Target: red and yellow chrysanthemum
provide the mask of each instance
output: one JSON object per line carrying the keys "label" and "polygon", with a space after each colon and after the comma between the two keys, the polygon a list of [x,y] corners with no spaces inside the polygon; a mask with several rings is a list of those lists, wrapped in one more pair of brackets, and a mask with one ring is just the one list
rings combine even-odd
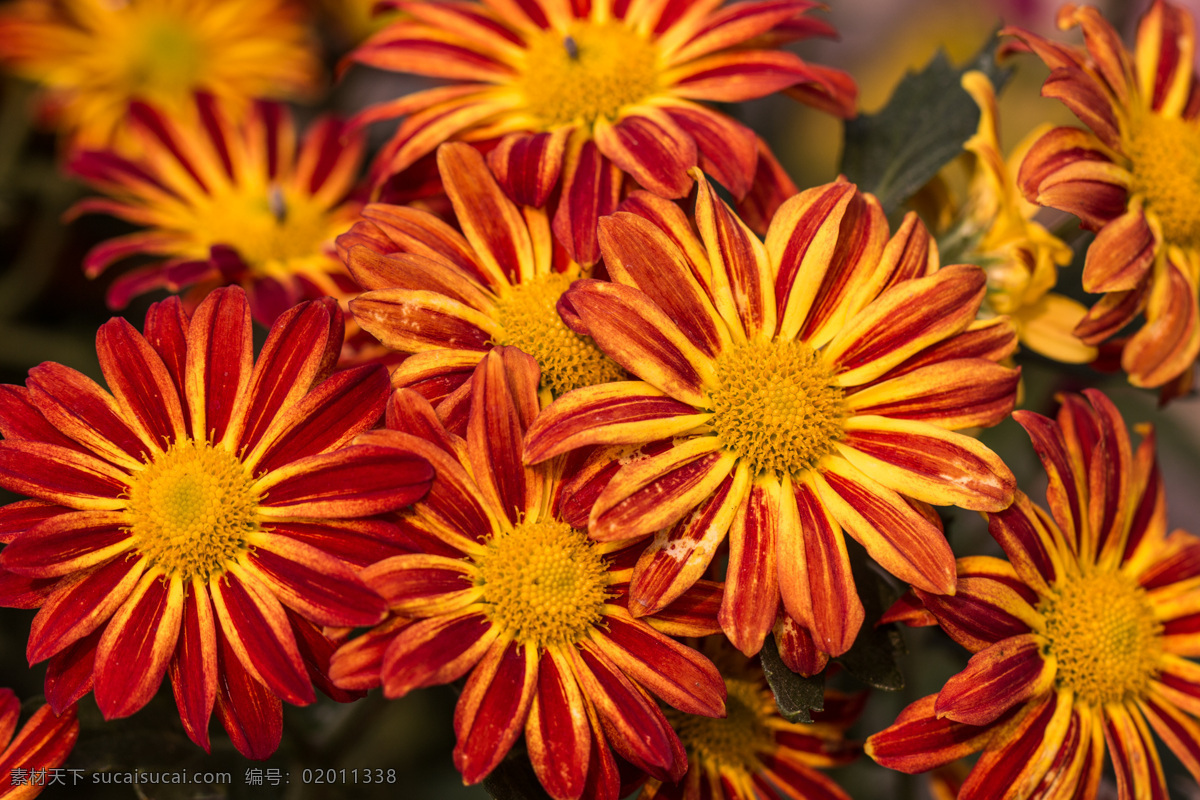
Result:
{"label": "red and yellow chrysanthemum", "polygon": [[132,101],[146,101],[166,110],[168,114],[194,123],[192,93],[203,90],[244,110],[252,98],[294,98],[312,94],[321,75],[319,59],[303,5],[292,0],[129,0],[120,3],[97,0],[18,0],[0,11],[0,64],[45,87],[44,110],[77,146],[92,148],[116,147],[127,152],[126,119]]}
{"label": "red and yellow chrysanthemum", "polygon": [[310,703],[332,647],[316,626],[372,625],[384,617],[384,603],[359,580],[343,555],[373,541],[370,516],[394,510],[421,496],[431,483],[431,466],[415,455],[376,443],[352,443],[356,434],[373,426],[383,413],[388,390],[386,370],[377,364],[330,374],[341,345],[343,320],[333,300],[307,302],[280,317],[255,362],[249,308],[240,288],[213,291],[189,319],[177,298],[152,306],[142,335],[120,317],[104,324],[97,335],[97,354],[111,394],[77,371],[48,362],[31,370],[26,387],[0,386],[0,486],[32,498],[0,508],[0,603],[39,610],[33,622],[26,652],[31,664],[49,659],[45,694],[59,711],[91,689],[106,718],[126,717],[146,704],[168,673],[187,735],[206,748],[213,704],[237,748],[251,757],[263,758],[277,747],[281,731],[281,702]]}
{"label": "red and yellow chrysanthemum", "polygon": [[1015,479],[995,454],[957,429],[998,423],[1011,410],[1019,372],[996,364],[1017,342],[1006,318],[975,322],[986,280],[977,266],[939,267],[929,234],[912,213],[892,238],[880,204],[843,181],[809,190],[786,202],[773,219],[764,244],[755,237],[699,177],[695,233],[678,209],[642,203],[600,221],[601,245],[611,282],[578,281],[559,303],[565,317],[638,380],[586,387],[557,399],[530,427],[525,456],[532,464],[585,445],[660,442],[651,454],[625,461],[590,510],[589,534],[604,542],[659,532],[634,569],[630,606],[642,614],[663,607],[706,571],[723,540],[730,546],[721,622],[726,635],[747,655],[757,652],[782,603],[789,617],[811,633],[820,652],[837,655],[849,649],[865,613],[854,587],[843,531],[851,533],[888,572],[930,592],[954,592],[954,557],[927,502],[996,511],[1011,502]]}
{"label": "red and yellow chrysanthemum", "polygon": [[506,192],[521,205],[543,206],[556,187],[562,188],[553,231],[575,260],[588,265],[597,260],[596,219],[615,210],[626,177],[661,196],[679,198],[692,190],[687,169],[699,165],[741,200],[754,182],[760,144],[754,132],[700,102],[738,102],[783,90],[844,117],[853,114],[856,89],[846,73],[807,63],[779,46],[802,37],[834,34],[827,24],[803,15],[816,5],[808,0],[754,0],[730,4],[689,0],[597,0],[583,4],[538,0],[519,3],[490,0],[449,4],[398,0],[389,4],[409,14],[367,41],[349,59],[369,66],[445,79],[452,83],[378,105],[358,117],[363,122],[408,115],[379,157],[373,171],[377,184],[400,172],[446,140],[501,140],[489,158]]}
{"label": "red and yellow chrysanthemum", "polygon": [[907,772],[920,772],[983,749],[959,795],[960,800],[983,798],[1066,800],[1095,797],[1107,752],[1111,755],[1121,799],[1165,800],[1169,795],[1151,730],[1155,731],[1195,777],[1200,775],[1200,666],[1190,659],[1200,653],[1200,538],[1179,530],[1167,534],[1165,499],[1151,431],[1134,451],[1119,413],[1105,395],[1090,389],[1083,396],[1065,396],[1056,421],[1025,410],[1013,413],[1029,434],[1049,477],[1048,513],[1019,492],[1010,509],[989,515],[989,530],[1008,556],[1008,561],[982,555],[958,560],[958,593],[953,597],[937,597],[918,590],[915,595],[946,633],[973,653],[966,669],[949,680],[942,691],[911,704],[891,727],[869,738],[866,751],[880,764]]}
{"label": "red and yellow chrysanthemum", "polygon": [[48,781],[31,774],[37,771],[58,768],[63,764],[74,746],[78,735],[77,711],[73,705],[56,715],[48,704],[38,708],[18,732],[21,704],[12,689],[4,688],[0,690],[0,769],[0,800],[30,800],[41,793]]}
{"label": "red and yellow chrysanthemum", "polygon": [[392,557],[362,571],[365,582],[384,597],[395,616],[386,639],[368,634],[364,646],[353,640],[334,655],[330,674],[339,685],[358,689],[381,684],[387,697],[467,677],[453,720],[458,741],[453,758],[466,783],[480,782],[503,758],[523,732],[536,777],[553,798],[619,798],[620,783],[612,751],[659,779],[677,780],[688,766],[678,739],[649,692],[688,714],[723,715],[726,687],[708,659],[663,634],[700,635],[716,631],[717,585],[703,584],[656,619],[635,619],[628,611],[625,589],[637,550],[621,543],[597,544],[571,522],[585,520],[592,471],[574,469],[563,458],[532,467],[521,464],[521,438],[539,410],[537,362],[515,348],[496,348],[485,355],[471,378],[469,411],[459,433],[447,429],[426,400],[412,390],[397,390],[388,411],[388,429],[367,434],[365,440],[414,450],[432,463],[437,474],[429,494],[404,515],[405,527],[428,542],[420,552]]}
{"label": "red and yellow chrysanthemum", "polygon": [[1175,383],[1174,394],[1190,383],[1192,367],[1200,350],[1200,317],[1197,300],[1200,269],[1200,105],[1195,100],[1195,27],[1187,11],[1157,0],[1139,23],[1136,51],[1127,53],[1117,34],[1095,8],[1067,5],[1058,13],[1059,28],[1082,27],[1086,47],[1058,44],[1018,28],[1005,31],[1020,38],[1052,68],[1042,94],[1062,100],[1092,131],[1068,127],[1054,128],[1033,145],[1022,165],[1018,180],[1028,200],[1077,214],[1085,228],[1098,232],[1087,254],[1082,284],[1087,291],[1104,294],[1075,330],[1084,341],[1094,345],[1116,336],[1141,313],[1146,321],[1124,344],[1120,360],[1132,384],[1153,388]]}
{"label": "red and yellow chrysanthemum", "polygon": [[336,239],[339,250],[364,292],[349,304],[358,323],[391,350],[412,354],[392,373],[394,386],[414,388],[435,403],[456,392],[455,401],[465,400],[465,383],[483,354],[493,346],[517,346],[540,364],[543,386],[556,395],[578,387],[620,379],[624,373],[587,338],[567,328],[555,307],[573,280],[590,274],[555,244],[545,208],[520,207],[507,197],[492,175],[482,155],[467,144],[449,143],[437,150],[438,165],[461,232],[429,213],[414,208],[370,203],[352,229]]}
{"label": "red and yellow chrysanthemum", "polygon": [[982,317],[1004,314],[1012,320],[1021,344],[1042,355],[1064,363],[1086,363],[1095,359],[1097,351],[1074,336],[1074,329],[1088,311],[1080,302],[1050,291],[1057,284],[1059,268],[1071,263],[1073,250],[1032,218],[1040,208],[1022,197],[1015,178],[1027,150],[1046,130],[1035,130],[1005,158],[1000,148],[998,111],[994,87],[984,73],[972,70],[963,76],[962,85],[980,108],[980,122],[976,132],[963,146],[973,167],[965,202],[958,209],[953,202],[941,203],[942,209],[954,218],[940,239],[943,256],[981,265],[988,277],[988,289],[982,308]]}
{"label": "red and yellow chrysanthemum", "polygon": [[82,151],[74,153],[68,168],[108,196],[78,203],[74,213],[105,212],[146,228],[99,244],[85,257],[84,270],[93,278],[119,259],[146,255],[163,259],[119,276],[108,292],[109,306],[120,309],[134,296],[160,287],[175,291],[194,286],[188,302],[192,306],[214,287],[235,282],[247,291],[255,318],[266,325],[300,301],[325,296],[344,298],[358,290],[336,255],[332,240],[349,226],[363,206],[349,196],[361,163],[363,142],[331,117],[318,121],[299,144],[291,115],[281,104],[256,102],[243,121],[235,124],[225,107],[203,94],[195,99],[199,125],[187,125],[147,105],[134,104],[132,130],[141,144],[141,157],[125,158],[112,151]]}
{"label": "red and yellow chrysanthemum", "polygon": [[725,718],[698,717],[667,709],[666,716],[680,737],[688,756],[689,771],[675,784],[650,779],[639,796],[639,800],[698,800],[703,797],[717,800],[850,800],[844,789],[817,769],[848,764],[861,755],[861,746],[845,739],[845,731],[854,723],[864,707],[867,694],[847,695],[827,690],[823,710],[812,714],[813,723],[790,723],[781,715],[758,660],[746,658],[725,644],[716,645],[706,639],[704,651],[720,669],[727,689]]}

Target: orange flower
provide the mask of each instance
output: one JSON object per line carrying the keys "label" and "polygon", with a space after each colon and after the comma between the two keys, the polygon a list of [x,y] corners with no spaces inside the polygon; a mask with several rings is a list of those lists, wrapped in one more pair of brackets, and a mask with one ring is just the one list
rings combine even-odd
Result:
{"label": "orange flower", "polygon": [[207,95],[197,96],[194,127],[139,102],[133,105],[131,132],[139,139],[141,156],[129,159],[111,151],[77,151],[71,158],[69,169],[109,196],[77,203],[73,213],[105,212],[147,228],[98,244],[83,260],[88,277],[95,277],[117,260],[147,255],[164,259],[125,273],[112,284],[107,295],[110,307],[123,308],[132,297],[161,287],[177,292],[190,286],[189,306],[217,286],[236,282],[246,290],[256,319],[266,325],[300,301],[325,296],[344,298],[358,290],[334,252],[333,240],[357,215],[362,205],[348,197],[358,173],[363,145],[360,137],[345,138],[345,126],[329,117],[316,122],[297,149],[295,128],[290,114],[281,104],[256,102],[240,124],[233,123],[226,108]]}
{"label": "orange flower", "polygon": [[1104,294],[1075,329],[1089,345],[1109,340],[1143,313],[1146,322],[1124,343],[1121,362],[1133,384],[1149,388],[1175,384],[1167,393],[1178,393],[1190,383],[1192,368],[1200,349],[1200,317],[1197,300],[1200,269],[1200,106],[1194,99],[1195,26],[1187,11],[1157,0],[1140,22],[1135,53],[1126,52],[1113,28],[1091,7],[1064,6],[1058,15],[1059,28],[1082,27],[1086,48],[1058,44],[1018,28],[1004,31],[1020,38],[1052,68],[1042,95],[1061,99],[1092,131],[1059,126],[1033,144],[1017,178],[1028,200],[1070,212],[1097,235],[1087,254],[1082,284],[1087,291]]}
{"label": "orange flower", "polygon": [[292,0],[129,0],[120,3],[97,0],[18,0],[0,11],[0,61],[18,74],[43,85],[46,111],[76,146],[94,148],[116,147],[126,153],[131,143],[124,129],[129,106],[134,99],[149,102],[189,121],[193,92],[206,91],[244,110],[251,98],[287,98],[312,94],[321,72],[302,6]]}
{"label": "orange flower", "polygon": [[1198,779],[1200,773],[1200,666],[1188,658],[1200,655],[1200,539],[1180,530],[1167,535],[1165,499],[1151,431],[1134,452],[1119,413],[1103,394],[1089,389],[1085,397],[1066,396],[1056,422],[1025,410],[1013,413],[1029,434],[1049,477],[1048,513],[1019,492],[1011,508],[989,515],[989,529],[1010,560],[981,556],[958,559],[958,594],[939,598],[917,589],[903,615],[913,618],[912,603],[918,600],[948,634],[974,654],[964,671],[950,679],[942,691],[909,705],[891,727],[869,738],[866,750],[880,764],[907,772],[922,772],[983,749],[960,793],[958,800],[1095,797],[1107,750],[1113,761],[1121,799],[1169,797],[1151,728]]}
{"label": "orange flower", "polygon": [[389,558],[364,570],[362,578],[385,598],[396,618],[335,652],[330,674],[340,685],[362,689],[381,683],[386,697],[400,697],[415,689],[467,678],[455,714],[456,746],[453,760],[469,785],[484,779],[523,733],[537,778],[553,798],[619,798],[620,782],[611,749],[657,778],[676,781],[688,766],[677,738],[648,691],[687,713],[714,716],[724,714],[725,685],[709,660],[664,635],[704,635],[716,631],[715,613],[719,587],[705,582],[657,618],[634,619],[625,592],[636,550],[622,544],[595,544],[571,521],[587,515],[578,500],[591,475],[562,459],[529,468],[521,464],[521,439],[538,412],[538,368],[533,359],[515,348],[495,348],[485,355],[471,377],[469,413],[459,433],[447,429],[425,400],[412,390],[397,390],[388,409],[388,429],[367,434],[364,441],[414,450],[433,464],[437,474],[429,494],[402,517],[412,539],[425,539],[420,552]]}
{"label": "orange flower", "polygon": [[175,297],[150,308],[143,337],[121,317],[104,324],[97,335],[97,351],[111,394],[78,372],[51,362],[32,369],[26,387],[0,386],[0,487],[34,498],[0,508],[0,603],[40,610],[33,622],[26,652],[31,664],[48,659],[46,695],[59,711],[91,689],[106,718],[127,717],[149,701],[168,672],[186,732],[207,749],[209,720],[214,706],[239,751],[257,759],[270,754],[280,742],[282,700],[302,705],[314,700],[312,681],[329,686],[322,672],[332,648],[317,627],[373,625],[385,614],[382,601],[359,581],[352,568],[364,548],[378,558],[396,551],[382,544],[369,516],[397,509],[425,493],[433,473],[420,457],[376,443],[352,444],[355,435],[376,423],[387,399],[387,375],[381,365],[330,373],[343,338],[340,313],[332,299],[304,304],[278,318],[255,364],[249,308],[241,289],[214,290],[190,320]]}
{"label": "orange flower", "polygon": [[599,256],[595,236],[596,219],[615,210],[626,177],[665,197],[684,197],[693,185],[686,171],[697,164],[741,199],[749,193],[759,161],[759,141],[751,130],[698,101],[737,102],[783,90],[844,117],[853,114],[856,89],[848,74],[809,64],[778,46],[803,37],[834,34],[828,24],[802,16],[816,5],[808,0],[752,0],[719,8],[721,3],[690,0],[598,0],[585,4],[534,0],[522,4],[492,0],[450,4],[400,1],[390,4],[410,14],[369,39],[349,59],[371,66],[451,80],[451,84],[396,99],[362,113],[361,122],[409,115],[375,162],[374,179],[380,184],[449,139],[478,141],[501,138],[489,158],[506,192],[521,205],[543,206],[557,186],[562,195],[554,221],[554,233],[576,261],[592,265]]}
{"label": "orange flower", "polygon": [[12,689],[4,688],[0,690],[0,745],[4,748],[0,755],[0,800],[29,800],[39,795],[45,787],[45,781],[35,781],[31,773],[60,767],[72,750],[78,735],[78,725],[74,704],[56,715],[48,705],[40,706],[21,729],[17,731],[21,705]]}
{"label": "orange flower", "polygon": [[539,362],[543,386],[556,395],[578,387],[619,379],[624,373],[587,338],[568,329],[555,306],[573,280],[590,274],[554,244],[546,209],[517,206],[503,193],[480,154],[468,145],[451,142],[438,149],[438,163],[460,232],[430,213],[409,207],[370,203],[362,212],[363,218],[336,242],[354,278],[367,290],[349,303],[358,323],[391,350],[412,354],[393,373],[393,386],[418,389],[430,402],[466,400],[464,384],[485,352],[495,345],[519,347]]}
{"label": "orange flower", "polygon": [[558,304],[572,329],[589,333],[602,351],[639,379],[583,388],[560,397],[530,426],[525,457],[533,464],[585,445],[654,443],[642,458],[627,458],[590,510],[589,535],[603,542],[660,532],[638,563],[630,590],[637,613],[651,612],[669,602],[707,570],[722,540],[729,541],[729,562],[720,620],[727,635],[747,655],[758,651],[780,605],[826,655],[847,651],[865,615],[854,587],[843,531],[849,532],[889,573],[932,592],[954,592],[954,557],[927,502],[996,511],[1011,502],[1015,479],[995,454],[957,429],[998,423],[1011,410],[1019,372],[996,364],[1017,342],[1006,318],[975,322],[986,279],[976,266],[939,267],[929,234],[911,213],[892,239],[879,203],[843,181],[809,190],[783,204],[761,243],[699,177],[695,232],[676,205],[641,192],[600,225],[601,246],[611,281],[578,280]]}

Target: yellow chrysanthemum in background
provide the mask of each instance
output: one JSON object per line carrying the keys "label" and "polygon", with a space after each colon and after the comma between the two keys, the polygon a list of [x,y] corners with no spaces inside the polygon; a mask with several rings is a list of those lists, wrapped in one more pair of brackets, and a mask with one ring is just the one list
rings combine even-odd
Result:
{"label": "yellow chrysanthemum in background", "polygon": [[1069,264],[1073,255],[1070,247],[1033,219],[1039,208],[1022,197],[1015,178],[1022,159],[1035,139],[1047,130],[1043,126],[1034,131],[1005,159],[1000,148],[998,111],[994,87],[984,73],[972,70],[963,76],[962,85],[979,106],[981,117],[976,133],[963,145],[971,172],[965,201],[955,202],[941,177],[929,188],[936,207],[934,224],[943,230],[938,240],[946,260],[979,264],[987,274],[987,290],[980,316],[1009,315],[1022,344],[1035,352],[1063,363],[1088,363],[1096,357],[1096,349],[1080,341],[1072,332],[1087,312],[1084,305],[1050,290],[1057,284],[1058,268]]}
{"label": "yellow chrysanthemum in background", "polygon": [[192,94],[202,90],[221,99],[245,104],[252,98],[296,98],[313,92],[322,73],[303,6],[291,0],[128,0],[122,3],[99,0],[18,0],[0,12],[0,61],[15,73],[44,86],[43,109],[56,126],[67,133],[73,143],[87,147],[128,146],[133,143],[123,134],[129,102],[141,99],[180,116],[192,113]]}

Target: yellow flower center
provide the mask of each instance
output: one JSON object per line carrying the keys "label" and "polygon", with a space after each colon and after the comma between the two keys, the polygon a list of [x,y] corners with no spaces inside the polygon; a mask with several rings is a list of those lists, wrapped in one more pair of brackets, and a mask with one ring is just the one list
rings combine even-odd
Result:
{"label": "yellow flower center", "polygon": [[582,20],[576,22],[565,38],[560,31],[541,31],[532,35],[527,43],[526,62],[517,87],[525,97],[527,109],[546,130],[574,122],[590,125],[601,116],[615,122],[622,107],[640,102],[659,91],[657,49],[653,43],[618,21],[597,24]]}
{"label": "yellow flower center", "polygon": [[542,384],[550,389],[556,397],[573,389],[623,379],[625,375],[622,369],[599,350],[590,337],[581,337],[567,327],[556,310],[557,302],[575,277],[567,274],[552,273],[513,287],[510,293],[498,301],[496,319],[505,332],[494,344],[517,347],[537,360],[542,368]]}
{"label": "yellow flower center", "polygon": [[129,30],[130,39],[126,50],[126,76],[135,93],[148,97],[177,99],[188,95],[199,83],[205,72],[206,53],[203,43],[183,19],[160,13],[151,13],[136,21]]}
{"label": "yellow flower center", "polygon": [[774,701],[769,692],[756,682],[728,677],[725,681],[727,691],[726,718],[712,718],[687,714],[670,708],[663,709],[669,721],[689,754],[689,762],[697,766],[704,763],[723,773],[756,772],[761,769],[757,753],[772,750],[772,737],[766,722],[774,707]]}
{"label": "yellow flower center", "polygon": [[308,196],[288,193],[273,185],[259,190],[244,189],[218,193],[200,213],[201,244],[207,257],[207,248],[213,244],[225,244],[235,249],[255,277],[286,277],[332,263],[325,253],[324,245],[331,237],[331,220],[326,207]]}
{"label": "yellow flower center", "polygon": [[1165,241],[1187,247],[1200,247],[1200,128],[1193,122],[1148,115],[1125,144],[1133,176],[1130,193],[1145,197],[1145,209],[1159,219]]}
{"label": "yellow flower center", "polygon": [[1043,653],[1057,658],[1057,684],[1060,689],[1072,689],[1078,698],[1095,706],[1128,700],[1144,695],[1156,670],[1161,652],[1161,626],[1155,619],[1144,590],[1126,576],[1114,573],[1093,573],[1067,579],[1054,588],[1055,593],[1040,602],[1039,609],[1046,619],[1044,635],[1049,642]]}
{"label": "yellow flower center", "polygon": [[247,549],[247,536],[260,529],[257,508],[259,497],[252,489],[253,482],[238,457],[225,450],[187,440],[181,440],[132,477],[128,494],[127,512],[131,521],[129,529],[138,552],[169,575],[179,575],[185,582],[194,577],[208,579],[223,572],[227,564]]}
{"label": "yellow flower center", "polygon": [[724,448],[749,462],[753,473],[799,474],[816,466],[842,435],[845,412],[842,389],[834,384],[832,375],[817,352],[803,342],[789,341],[782,342],[770,341],[736,345],[716,359],[716,371],[719,388],[711,393],[712,408],[715,413],[710,423]]}
{"label": "yellow flower center", "polygon": [[600,621],[606,596],[607,571],[604,563],[584,533],[557,519],[538,522],[522,522],[490,539],[483,555],[477,558],[478,571],[477,584],[483,588],[490,619],[516,641],[540,648],[550,644],[569,644],[580,640]]}

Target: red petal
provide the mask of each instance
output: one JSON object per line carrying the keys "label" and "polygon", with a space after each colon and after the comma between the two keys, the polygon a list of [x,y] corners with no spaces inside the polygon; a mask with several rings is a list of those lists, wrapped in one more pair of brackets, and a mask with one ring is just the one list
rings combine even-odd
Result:
{"label": "red petal", "polygon": [[645,188],[664,197],[677,198],[685,196],[692,186],[692,180],[686,171],[697,164],[697,152],[694,140],[661,109],[647,106],[640,106],[625,111],[626,115],[613,126],[602,117],[598,119],[594,127],[595,143],[601,153]]}
{"label": "red petal", "polygon": [[613,213],[618,205],[622,182],[622,174],[619,168],[601,155],[594,142],[589,138],[576,136],[568,147],[567,158],[563,171],[561,198],[553,220],[554,235],[575,261],[585,266],[593,265],[600,257],[596,234],[598,218]]}
{"label": "red petal", "polygon": [[198,441],[222,441],[234,409],[247,387],[253,364],[251,314],[244,292],[238,286],[215,289],[196,310],[189,326],[185,387],[192,425],[192,438]]}
{"label": "red petal", "polygon": [[774,625],[780,602],[779,573],[777,565],[777,543],[781,521],[781,487],[776,479],[761,480],[754,483],[734,515],[729,533],[729,562],[726,575],[725,594],[719,618],[722,628],[732,644],[750,657],[758,652],[766,635]]}
{"label": "red petal", "polygon": [[541,207],[546,205],[551,193],[558,183],[568,139],[574,128],[570,126],[562,126],[549,133],[517,133],[504,137],[496,147],[488,153],[488,164],[500,184],[509,197],[519,205]]}
{"label": "red petal", "polygon": [[541,658],[538,670],[538,682],[527,717],[525,733],[530,760],[539,781],[552,797],[581,797],[588,774],[588,758],[592,740],[587,714],[582,713],[585,701],[568,665],[561,664],[553,649],[548,649]]}
{"label": "red petal", "polygon": [[935,710],[939,717],[946,717],[969,725],[987,725],[1016,705],[1048,693],[1053,686],[1056,666],[1042,657],[1041,648],[1044,640],[1033,634],[1022,634],[996,643],[973,655],[966,668],[950,679],[939,694]]}
{"label": "red petal", "polygon": [[500,631],[481,613],[476,612],[442,617],[435,617],[415,623],[399,633],[386,652],[383,663],[382,679],[385,695],[390,698],[400,697],[415,689],[449,682],[457,679],[473,668],[496,639]]}
{"label": "red petal", "polygon": [[63,579],[48,597],[32,623],[26,650],[29,663],[34,664],[49,658],[84,636],[101,627],[127,599],[147,566],[143,560],[117,557],[102,566],[90,571]]}
{"label": "red petal", "polygon": [[470,675],[455,710],[454,721],[457,743],[453,754],[455,765],[463,776],[464,784],[474,784],[483,779],[500,763],[524,728],[537,682],[539,656],[536,649],[513,643],[506,646],[494,646]]}
{"label": "red petal", "polygon": [[170,664],[170,679],[184,729],[190,739],[208,752],[210,748],[208,728],[218,691],[217,635],[208,591],[201,584],[193,583],[184,601],[182,625],[175,655]]}
{"label": "red petal", "polygon": [[216,703],[217,714],[236,749],[247,758],[261,760],[267,758],[278,748],[282,735],[282,705],[278,697],[247,672],[223,635],[218,632],[217,637],[220,644],[220,668],[221,678]]}

